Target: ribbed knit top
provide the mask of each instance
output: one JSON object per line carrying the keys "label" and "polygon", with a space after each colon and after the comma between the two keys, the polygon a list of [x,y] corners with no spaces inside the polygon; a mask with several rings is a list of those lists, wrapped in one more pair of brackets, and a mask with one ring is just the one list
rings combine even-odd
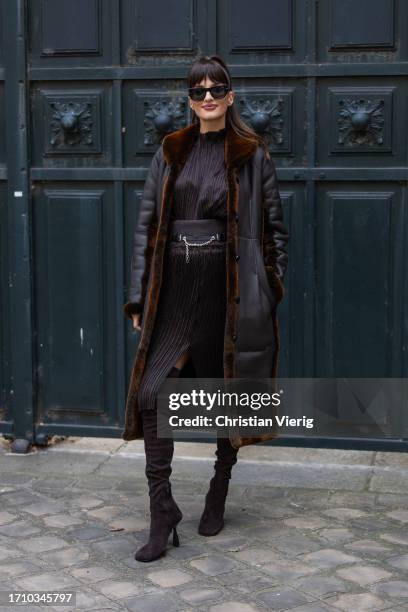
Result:
{"label": "ribbed knit top", "polygon": [[176,180],[174,187],[174,202],[172,208],[171,219],[193,219],[216,218],[227,219],[227,195],[228,189],[224,153],[224,143],[226,132],[226,127],[221,129],[198,134],[195,142],[181,171]]}

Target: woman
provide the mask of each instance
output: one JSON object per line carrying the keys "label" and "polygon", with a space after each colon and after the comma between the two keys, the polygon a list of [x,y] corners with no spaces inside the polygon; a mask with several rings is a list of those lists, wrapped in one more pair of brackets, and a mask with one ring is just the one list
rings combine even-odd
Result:
{"label": "woman", "polygon": [[[149,541],[135,553],[136,560],[149,561],[156,559],[165,551],[169,535],[173,529],[173,545],[179,545],[176,527],[183,515],[172,496],[169,480],[174,447],[172,439],[157,439],[156,400],[158,391],[165,378],[183,375],[203,377],[237,378],[241,376],[276,377],[279,342],[276,309],[284,294],[283,279],[287,264],[286,244],[289,236],[282,222],[282,210],[275,169],[263,140],[241,120],[235,108],[229,70],[219,56],[202,56],[192,64],[188,77],[189,103],[193,113],[193,124],[167,135],[154,155],[145,185],[134,239],[129,298],[123,309],[141,335],[134,364],[127,398],[124,440],[144,438],[151,519]],[[239,446],[276,437],[276,432],[246,439],[233,430],[227,438],[217,438],[216,462],[198,532],[208,537],[221,531],[232,466],[236,463]]]}

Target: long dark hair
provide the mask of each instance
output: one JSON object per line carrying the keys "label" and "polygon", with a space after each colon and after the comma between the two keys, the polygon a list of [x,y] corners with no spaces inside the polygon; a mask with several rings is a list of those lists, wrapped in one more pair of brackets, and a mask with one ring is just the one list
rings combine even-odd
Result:
{"label": "long dark hair", "polygon": [[[190,68],[187,78],[187,87],[194,87],[208,76],[213,82],[225,84],[232,89],[232,81],[230,72],[227,66],[220,56],[216,55],[206,56],[208,55],[202,55],[194,61]],[[226,128],[230,127],[240,136],[255,144],[262,146],[267,157],[270,157],[267,145],[263,138],[254,131],[240,116],[235,104],[227,107],[226,118]],[[192,125],[196,124],[200,122],[199,118],[193,110],[193,116]]]}

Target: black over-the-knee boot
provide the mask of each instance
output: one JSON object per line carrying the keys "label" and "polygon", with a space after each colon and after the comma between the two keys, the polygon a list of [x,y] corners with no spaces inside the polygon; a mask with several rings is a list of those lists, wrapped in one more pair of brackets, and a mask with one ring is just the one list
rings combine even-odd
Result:
{"label": "black over-the-knee boot", "polygon": [[[174,443],[172,438],[166,439],[157,437],[157,411],[149,409],[140,411],[143,421],[144,440],[146,459],[146,467],[145,471],[148,481],[150,504],[150,515],[151,519],[149,541],[135,552],[135,559],[139,561],[152,561],[158,558],[165,552],[170,534],[173,530],[173,546],[179,546],[179,540],[176,527],[182,518],[182,513],[172,496],[171,487],[169,480],[172,470],[171,466],[174,450]],[[169,376],[177,376],[178,370],[174,367]]]}
{"label": "black over-the-knee boot", "polygon": [[205,507],[199,523],[198,531],[201,535],[208,536],[215,535],[220,532],[224,525],[224,520],[225,504],[227,496],[232,467],[236,464],[238,449],[233,448],[228,438],[217,438],[217,448],[216,453],[217,459],[214,465],[215,473],[210,482],[210,487],[205,499]]}

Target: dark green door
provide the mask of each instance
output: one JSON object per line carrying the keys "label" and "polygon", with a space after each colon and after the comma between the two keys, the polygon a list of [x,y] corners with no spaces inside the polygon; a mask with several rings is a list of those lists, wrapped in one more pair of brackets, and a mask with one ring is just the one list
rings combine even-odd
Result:
{"label": "dark green door", "polygon": [[[0,0],[0,185],[1,327],[0,332],[1,430],[32,441],[50,434],[118,436],[122,429],[126,391],[138,337],[122,314],[128,281],[132,237],[147,167],[164,134],[190,122],[184,80],[191,61],[200,53],[219,53],[231,67],[241,115],[266,138],[277,164],[286,222],[291,236],[286,298],[280,307],[281,377],[407,377],[407,219],[406,215],[408,143],[407,131],[408,4],[403,0],[251,0],[192,1],[188,0]],[[388,415],[396,439],[408,437],[406,410]]]}

